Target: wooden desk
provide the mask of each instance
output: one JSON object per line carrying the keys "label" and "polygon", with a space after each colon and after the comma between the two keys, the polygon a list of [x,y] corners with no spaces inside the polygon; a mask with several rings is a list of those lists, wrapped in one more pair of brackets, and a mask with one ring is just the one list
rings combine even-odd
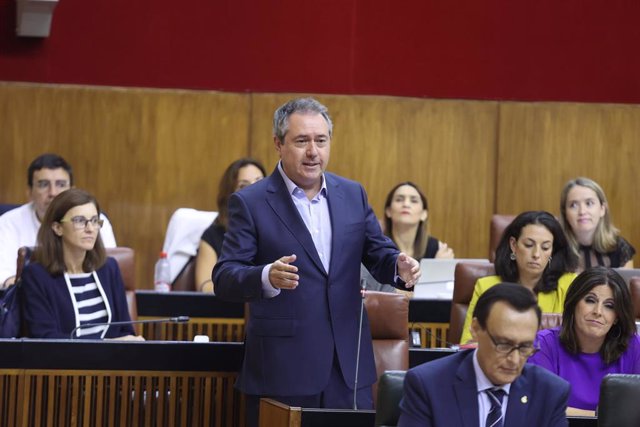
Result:
{"label": "wooden desk", "polygon": [[375,411],[371,410],[323,409],[325,408],[308,408],[292,407],[271,399],[261,399],[260,404],[260,427],[323,427],[327,426],[334,427],[373,427],[375,422]]}
{"label": "wooden desk", "polygon": [[446,348],[411,348],[409,351],[409,367],[411,368],[419,365],[425,363],[444,357],[454,354],[458,351],[457,350]]}
{"label": "wooden desk", "polygon": [[[244,320],[245,304],[225,302],[213,295],[194,292],[179,292],[161,293],[145,290],[137,290],[136,296],[138,319],[145,320],[179,316],[190,316],[190,322],[185,324],[142,325],[142,335],[149,340],[170,340],[191,341],[195,335],[207,335],[211,341],[232,342],[242,342],[244,338]],[[409,307],[409,332],[415,331],[420,334],[422,347],[432,348],[446,346],[446,340],[451,302],[446,300],[412,300]]]}
{"label": "wooden desk", "polygon": [[420,337],[420,346],[423,348],[434,348],[446,346],[450,315],[451,305],[451,300],[443,300],[411,299],[409,307],[409,329],[410,333],[418,333]]}
{"label": "wooden desk", "polygon": [[179,316],[189,316],[191,320],[187,323],[177,324],[143,324],[141,335],[148,340],[163,340],[192,341],[195,335],[207,335],[211,341],[228,342],[244,342],[244,303],[234,303],[223,301],[213,295],[194,292],[180,292],[158,293],[151,291],[137,290],[136,297],[138,319],[145,320]]}
{"label": "wooden desk", "polygon": [[[309,408],[291,407],[280,402],[270,399],[261,399],[260,404],[260,427],[323,427],[327,426],[336,427],[374,427],[375,421],[375,411],[365,410],[342,410]],[[597,418],[591,417],[567,417],[569,427],[597,427]]]}
{"label": "wooden desk", "polygon": [[55,425],[110,426],[232,426],[244,424],[243,400],[233,387],[242,360],[243,346],[238,343],[136,342],[44,340],[26,340],[0,340],[0,417],[0,425],[12,426]]}
{"label": "wooden desk", "polygon": [[[244,401],[233,386],[242,362],[243,346],[237,343],[145,342],[43,340],[0,340],[0,425],[13,426],[52,425],[113,426],[244,426]],[[375,414],[371,411],[334,410],[307,408],[292,408],[275,405],[277,423],[268,426],[373,426]],[[420,360],[445,356],[453,351],[420,350],[412,349]],[[571,427],[596,427],[596,420],[592,418],[568,418]],[[298,424],[279,424],[283,421],[296,418],[300,420]]]}

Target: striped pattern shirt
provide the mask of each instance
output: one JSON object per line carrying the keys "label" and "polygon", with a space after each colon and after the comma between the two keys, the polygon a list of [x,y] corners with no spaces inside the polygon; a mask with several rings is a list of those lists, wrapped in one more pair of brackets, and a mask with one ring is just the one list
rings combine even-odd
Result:
{"label": "striped pattern shirt", "polygon": [[[77,308],[78,314],[77,314],[80,325],[92,323],[103,323],[108,322],[108,315],[106,303],[99,289],[92,273],[84,273],[80,274],[68,274],[72,292],[73,305]],[[84,339],[101,339],[103,331],[107,330],[108,326],[95,326],[78,329],[76,332],[76,337]]]}

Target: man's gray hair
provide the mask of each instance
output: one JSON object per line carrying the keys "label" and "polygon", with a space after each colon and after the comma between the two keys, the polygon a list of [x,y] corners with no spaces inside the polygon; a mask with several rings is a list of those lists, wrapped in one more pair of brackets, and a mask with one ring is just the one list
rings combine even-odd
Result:
{"label": "man's gray hair", "polygon": [[327,109],[323,104],[312,98],[298,98],[289,101],[278,108],[274,113],[273,126],[273,134],[279,141],[284,142],[284,138],[288,130],[289,124],[289,118],[293,113],[308,114],[320,114],[327,121],[329,136],[331,138],[333,125]]}

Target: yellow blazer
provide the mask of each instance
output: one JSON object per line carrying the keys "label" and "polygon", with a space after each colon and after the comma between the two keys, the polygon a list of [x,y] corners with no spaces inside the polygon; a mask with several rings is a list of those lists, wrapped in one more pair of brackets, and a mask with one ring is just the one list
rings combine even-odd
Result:
{"label": "yellow blazer", "polygon": [[[568,288],[578,274],[575,273],[565,273],[559,278],[557,290],[544,293],[537,293],[538,305],[543,313],[562,313]],[[493,275],[480,278],[476,281],[473,294],[466,316],[460,343],[463,344],[472,339],[470,329],[473,312],[478,299],[485,291],[503,281],[498,275]]]}

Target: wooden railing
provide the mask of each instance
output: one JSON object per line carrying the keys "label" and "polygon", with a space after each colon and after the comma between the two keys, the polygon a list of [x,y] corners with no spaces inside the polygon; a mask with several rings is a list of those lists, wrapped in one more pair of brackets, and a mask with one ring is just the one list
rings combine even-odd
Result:
{"label": "wooden railing", "polygon": [[[203,335],[208,337],[210,341],[227,342],[244,342],[244,329],[245,323],[244,319],[224,318],[190,318],[189,322],[185,323],[179,323],[143,324],[141,334],[146,340],[192,341],[196,335]],[[159,319],[159,317],[151,317],[139,316],[139,320],[146,320]]]}
{"label": "wooden railing", "polygon": [[[197,335],[207,335],[211,341],[228,342],[243,342],[245,329],[243,304],[222,302],[214,296],[190,292],[175,292],[160,294],[149,291],[136,291],[138,320],[148,320],[185,315],[190,317],[189,323],[143,324],[141,333],[148,340],[191,341]],[[446,347],[450,302],[442,300],[410,300],[408,335],[415,331],[420,334],[422,348]]]}
{"label": "wooden railing", "polygon": [[[0,426],[76,426],[80,427],[107,426],[195,426],[220,427],[244,425],[244,403],[242,395],[233,388],[242,356],[242,346],[219,343],[146,343],[2,340],[0,346],[1,354],[13,354],[12,360],[1,363],[0,372]],[[146,370],[149,366],[160,367],[160,370]],[[80,369],[70,369],[74,364]],[[12,364],[17,367],[5,367]]]}
{"label": "wooden railing", "polygon": [[63,426],[213,426],[242,425],[242,413],[239,395],[224,402],[222,396],[234,396],[233,384],[236,375],[217,372],[177,372],[149,371],[145,372],[123,371],[28,370],[17,377],[17,387],[23,389],[24,399],[18,402],[23,406],[17,410],[20,415],[12,425],[35,426],[49,424]]}

